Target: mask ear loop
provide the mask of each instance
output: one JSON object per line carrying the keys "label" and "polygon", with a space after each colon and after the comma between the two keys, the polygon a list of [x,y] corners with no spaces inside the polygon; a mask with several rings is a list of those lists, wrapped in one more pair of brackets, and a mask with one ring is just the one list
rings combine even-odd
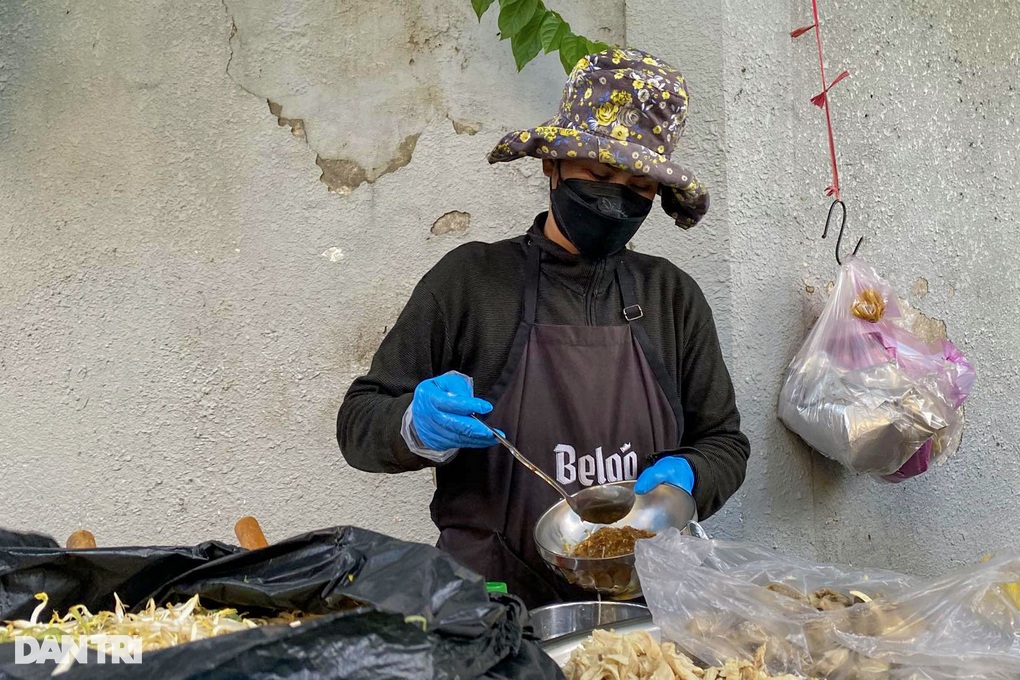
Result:
{"label": "mask ear loop", "polygon": [[[553,160],[555,170],[554,175],[550,175],[550,195],[557,189],[562,190],[562,180],[560,160]],[[567,234],[566,229],[560,219],[555,200],[551,200],[550,209],[557,227],[567,240],[573,242]],[[554,188],[553,184],[554,176],[557,180],[557,184]]]}

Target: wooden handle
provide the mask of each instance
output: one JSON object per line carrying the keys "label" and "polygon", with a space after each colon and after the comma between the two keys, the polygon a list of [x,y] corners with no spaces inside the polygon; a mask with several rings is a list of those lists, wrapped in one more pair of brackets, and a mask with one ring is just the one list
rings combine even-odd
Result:
{"label": "wooden handle", "polygon": [[235,534],[241,547],[246,549],[253,550],[263,548],[269,545],[267,540],[259,524],[255,518],[250,516],[245,516],[238,520],[234,528]]}
{"label": "wooden handle", "polygon": [[67,540],[66,545],[66,549],[91,549],[97,547],[94,535],[90,532],[86,530],[78,530],[71,534]]}

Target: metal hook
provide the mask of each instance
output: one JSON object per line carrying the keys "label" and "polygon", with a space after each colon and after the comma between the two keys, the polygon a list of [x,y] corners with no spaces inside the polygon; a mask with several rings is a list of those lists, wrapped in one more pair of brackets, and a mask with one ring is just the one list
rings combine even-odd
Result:
{"label": "metal hook", "polygon": [[[823,240],[827,237],[831,221],[833,217],[833,213],[837,205],[841,208],[842,213],[837,240],[835,254],[837,263],[842,266],[842,262],[840,256],[841,245],[845,230],[847,215],[846,207],[842,200],[836,199],[830,207],[822,236]],[[853,256],[856,256],[864,238],[860,237],[852,253]]]}

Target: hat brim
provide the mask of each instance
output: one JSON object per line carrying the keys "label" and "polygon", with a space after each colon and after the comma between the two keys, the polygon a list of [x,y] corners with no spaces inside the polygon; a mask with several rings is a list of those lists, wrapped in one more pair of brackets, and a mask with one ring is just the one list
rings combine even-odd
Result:
{"label": "hat brim", "polygon": [[709,205],[709,191],[690,170],[638,143],[550,124],[507,134],[488,155],[489,163],[507,162],[526,157],[555,160],[574,159],[592,159],[604,164],[636,174],[648,176],[658,182],[663,210],[673,218],[679,227],[686,229],[695,226],[707,212]]}

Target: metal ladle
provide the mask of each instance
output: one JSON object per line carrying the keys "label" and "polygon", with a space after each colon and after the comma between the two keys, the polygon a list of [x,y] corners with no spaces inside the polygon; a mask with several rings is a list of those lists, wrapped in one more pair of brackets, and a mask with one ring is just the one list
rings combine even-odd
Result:
{"label": "metal ladle", "polygon": [[613,524],[630,513],[635,501],[635,494],[631,488],[618,485],[595,486],[584,489],[573,495],[568,494],[566,490],[518,451],[505,437],[476,415],[472,416],[481,423],[513,454],[515,458],[545,481],[559,493],[570,507],[583,521],[596,524]]}

